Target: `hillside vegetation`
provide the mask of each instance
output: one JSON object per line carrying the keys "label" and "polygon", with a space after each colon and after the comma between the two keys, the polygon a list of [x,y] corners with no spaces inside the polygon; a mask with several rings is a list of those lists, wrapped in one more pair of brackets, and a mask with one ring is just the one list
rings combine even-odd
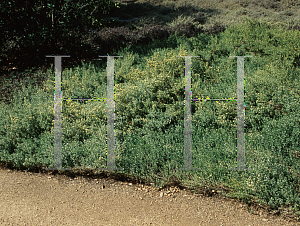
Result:
{"label": "hillside vegetation", "polygon": [[[124,56],[115,60],[115,147],[116,165],[125,169],[122,173],[155,182],[156,186],[162,186],[172,181],[177,181],[198,191],[202,189],[219,191],[226,196],[267,205],[273,209],[288,208],[296,213],[300,210],[299,188],[300,162],[300,119],[299,115],[300,83],[300,34],[299,14],[300,4],[296,1],[224,1],[175,1],[139,1],[113,9],[110,15],[125,19],[140,18],[128,24],[112,23],[105,28],[86,33],[82,41],[88,44],[95,55],[111,55]],[[53,167],[54,128],[53,105],[54,83],[53,58],[48,58],[52,63],[39,68],[13,72],[2,77],[1,87],[3,98],[0,109],[0,161],[28,169]],[[94,169],[106,167],[106,101],[75,101],[62,101],[63,131],[62,159],[64,168],[75,167]],[[254,56],[245,60],[245,151],[246,167],[255,170],[231,171],[227,169],[236,167],[236,124],[237,118],[236,101],[192,101],[193,166],[201,171],[174,171],[177,167],[182,168],[184,160],[184,105],[185,95],[184,58],[179,56],[201,56],[192,59],[192,99],[236,99],[237,60],[228,56]],[[63,98],[106,98],[107,76],[106,66],[107,58],[94,60],[86,55],[80,62],[65,58],[63,62],[62,84]]]}

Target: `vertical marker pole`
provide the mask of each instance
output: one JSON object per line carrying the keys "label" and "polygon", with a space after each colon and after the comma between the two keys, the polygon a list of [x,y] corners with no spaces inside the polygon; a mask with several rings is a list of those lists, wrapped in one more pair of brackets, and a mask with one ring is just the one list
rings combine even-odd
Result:
{"label": "vertical marker pole", "polygon": [[245,118],[245,112],[244,105],[245,107],[244,98],[244,79],[245,75],[244,68],[244,57],[253,57],[251,56],[229,56],[232,57],[237,57],[237,168],[231,168],[227,170],[253,170],[253,168],[250,168],[246,169],[245,166],[245,136],[244,132]]}
{"label": "vertical marker pole", "polygon": [[64,57],[70,57],[69,55],[57,56],[49,56],[49,55],[45,57],[54,57],[55,59],[54,70],[55,68],[55,82],[54,103],[54,168],[47,168],[44,170],[71,170],[71,168],[62,168],[62,113],[61,115],[62,109],[62,100],[61,79],[61,70],[62,72],[61,63],[61,58]]}
{"label": "vertical marker pole", "polygon": [[179,57],[185,57],[185,101],[184,122],[184,168],[178,168],[175,170],[200,170],[200,169],[192,167],[192,123],[191,102],[191,57],[201,57],[199,56],[176,56]]}
{"label": "vertical marker pole", "polygon": [[123,57],[121,56],[98,56],[101,57],[108,57],[107,66],[107,169],[105,168],[98,168],[101,170],[106,170],[110,171],[117,170],[124,170],[124,168],[119,168],[117,169],[115,165],[115,157],[114,153],[115,145],[114,122],[115,109],[114,92],[114,57]]}

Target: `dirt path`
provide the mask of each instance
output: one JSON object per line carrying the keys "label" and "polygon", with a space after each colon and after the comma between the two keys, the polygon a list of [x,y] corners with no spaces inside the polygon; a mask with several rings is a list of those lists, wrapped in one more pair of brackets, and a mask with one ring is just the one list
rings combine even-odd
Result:
{"label": "dirt path", "polygon": [[137,184],[117,181],[113,179],[91,179],[80,177],[71,178],[63,175],[49,173],[34,173],[0,168],[0,225],[103,225],[107,226],[128,225],[195,225],[234,226],[249,225],[253,226],[300,225],[296,221],[290,222],[278,216],[268,216],[263,213],[250,214],[243,204],[214,197],[206,197],[193,194],[186,190],[181,190],[177,187],[172,187],[159,190],[153,187]]}

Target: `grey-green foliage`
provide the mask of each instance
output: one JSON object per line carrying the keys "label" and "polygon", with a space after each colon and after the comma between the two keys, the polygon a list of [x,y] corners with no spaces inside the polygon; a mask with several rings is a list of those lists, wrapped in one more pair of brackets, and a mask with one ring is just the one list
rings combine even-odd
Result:
{"label": "grey-green foliage", "polygon": [[[201,55],[203,60],[195,58],[192,60],[193,74],[193,98],[234,98],[236,94],[236,58],[229,58],[228,55],[253,55],[253,58],[245,58],[245,85],[246,123],[245,132],[249,134],[246,141],[247,152],[249,165],[255,168],[255,180],[256,192],[260,192],[260,199],[274,207],[278,207],[282,204],[299,203],[297,191],[297,178],[295,172],[300,172],[296,166],[300,162],[291,154],[299,152],[299,122],[294,120],[299,116],[299,107],[296,102],[299,97],[299,80],[295,79],[299,73],[299,64],[296,50],[300,47],[297,31],[284,32],[279,29],[269,29],[263,24],[248,21],[246,24],[230,28],[218,37],[212,37],[207,47],[203,47],[201,39],[191,38],[192,42],[181,39],[181,50],[188,50],[188,55]],[[147,61],[153,67],[149,71],[136,69],[124,70],[125,64],[120,65],[121,70],[116,72],[116,76],[126,76],[127,84],[120,84],[120,102],[115,105],[121,110],[116,114],[126,119],[127,125],[123,123],[124,133],[131,129],[137,132],[127,140],[128,145],[147,148],[147,144],[133,143],[134,140],[141,141],[143,136],[151,131],[161,131],[157,134],[168,134],[174,124],[182,125],[184,93],[180,91],[184,86],[183,79],[176,75],[184,73],[181,65],[174,56],[180,54],[175,50],[172,55],[162,50],[158,50],[153,60]],[[202,102],[194,104],[193,115],[193,128],[202,127],[210,128],[211,130],[223,128],[230,129],[234,128],[236,124],[236,108],[233,102]],[[143,149],[130,150],[126,149],[124,156],[134,156],[135,165],[129,166],[141,174],[146,170],[142,163],[146,158]],[[164,153],[161,149],[160,142],[157,142],[149,155],[155,156],[157,152]],[[207,150],[216,153],[216,139]],[[155,158],[146,165],[151,166],[156,162],[164,162],[161,158]],[[209,139],[209,133],[206,139],[198,145],[205,146]],[[158,116],[155,124],[152,119],[154,115]],[[171,71],[167,65],[175,66]],[[200,147],[201,152],[196,151],[195,156],[203,151]],[[213,174],[217,174],[221,171],[213,171]],[[200,164],[195,158],[195,165]],[[293,170],[286,168],[293,165]],[[221,182],[221,177],[214,179]],[[148,107],[142,107],[152,102]],[[263,179],[257,179],[259,174]],[[273,163],[267,163],[271,159]],[[275,128],[270,125],[276,124]],[[227,162],[232,160],[228,158]],[[209,166],[206,170],[210,170]]]}
{"label": "grey-green foliage", "polygon": [[256,169],[255,171],[249,174],[248,185],[252,184],[251,188],[258,196],[260,200],[274,208],[277,208],[282,205],[288,205],[292,204],[295,208],[299,205],[299,179],[296,172],[299,172],[299,158],[298,154],[300,153],[299,144],[300,133],[299,124],[299,120],[297,115],[292,115],[291,117],[285,116],[277,121],[271,121],[266,123],[263,129],[259,144],[253,145],[254,143],[250,141],[251,144],[255,150],[255,159],[251,160]]}
{"label": "grey-green foliage", "polygon": [[[254,183],[254,187],[256,188],[256,196],[265,203],[276,209],[281,206],[287,206],[292,205],[295,207],[299,207],[299,194],[296,189],[300,185],[298,184],[299,178],[295,175],[291,175],[291,172],[288,168],[284,162],[279,161],[279,159],[275,157],[271,155],[271,156],[262,157],[260,160],[261,161],[258,165],[254,175],[251,177]],[[266,152],[269,154],[271,152]]]}
{"label": "grey-green foliage", "polygon": [[[237,67],[236,58],[229,58],[228,55],[254,55],[245,59],[245,96],[246,118],[245,122],[246,144],[246,167],[253,167],[255,171],[245,171],[241,180],[235,179],[236,173],[227,170],[235,166],[236,144],[236,106],[234,101],[219,102],[201,101],[192,103],[193,155],[193,166],[202,168],[202,172],[194,172],[200,180],[216,183],[226,183],[232,187],[243,190],[239,195],[253,195],[276,208],[281,205],[288,204],[299,205],[297,186],[299,139],[299,73],[298,53],[294,50],[300,49],[299,32],[295,31],[285,32],[279,29],[269,29],[264,25],[249,20],[244,24],[230,28],[216,37],[202,36],[191,38],[173,36],[160,42],[167,45],[168,49],[149,47],[141,55],[134,51],[134,47],[129,47],[112,54],[124,57],[115,59],[115,128],[116,140],[115,153],[117,166],[125,168],[126,172],[153,179],[160,183],[162,178],[171,178],[176,167],[183,167],[184,131],[183,121],[184,115],[184,59],[175,55],[192,55],[201,57],[192,59],[192,98],[210,98],[219,99],[236,97],[236,73]],[[53,134],[53,95],[54,83],[53,76],[49,71],[49,79],[45,84],[47,92],[36,90],[37,94],[23,90],[12,108],[2,107],[0,133],[1,159],[27,165],[35,160],[28,160],[28,155],[35,154],[35,159],[46,165],[54,163],[51,157],[53,147],[50,141]],[[63,166],[99,166],[106,163],[100,160],[105,157],[106,104],[99,101],[82,103],[73,101],[63,103]],[[97,68],[85,64],[80,68],[64,69],[62,84],[64,98],[105,98],[106,78],[106,66]],[[28,140],[31,136],[39,139]],[[25,93],[29,98],[24,100]]]}

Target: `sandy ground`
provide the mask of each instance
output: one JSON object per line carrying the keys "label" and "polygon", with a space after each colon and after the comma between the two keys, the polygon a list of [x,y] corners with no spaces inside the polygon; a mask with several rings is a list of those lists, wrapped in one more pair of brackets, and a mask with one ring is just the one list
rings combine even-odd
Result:
{"label": "sandy ground", "polygon": [[281,226],[300,225],[300,223],[285,218],[256,211],[252,214],[245,209],[246,205],[232,199],[216,197],[207,197],[192,193],[188,190],[172,186],[161,189],[146,185],[128,182],[122,182],[115,179],[101,177],[92,179],[81,176],[70,176],[50,171],[39,173],[8,169],[1,167],[0,172],[0,225],[107,225],[191,225],[238,226],[245,225],[249,226],[264,225]]}

